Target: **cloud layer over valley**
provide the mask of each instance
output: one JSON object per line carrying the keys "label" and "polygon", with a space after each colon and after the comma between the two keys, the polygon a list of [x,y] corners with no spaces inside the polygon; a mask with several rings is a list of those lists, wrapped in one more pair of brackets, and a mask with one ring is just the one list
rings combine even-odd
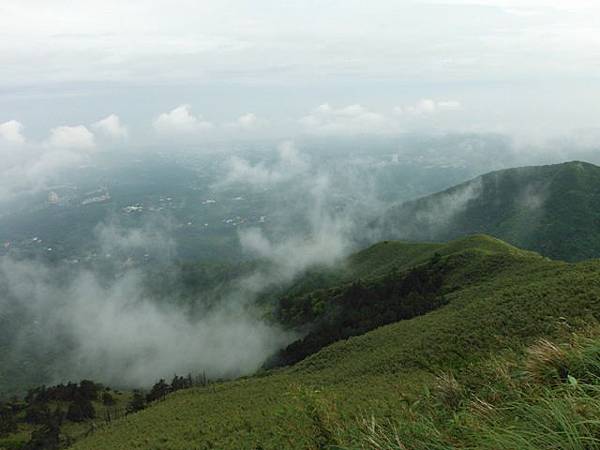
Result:
{"label": "cloud layer over valley", "polygon": [[[256,292],[248,294],[234,284],[216,307],[203,307],[202,293],[190,304],[182,306],[174,302],[179,292],[170,292],[166,299],[148,292],[148,274],[138,268],[129,268],[118,254],[126,255],[138,247],[150,252],[149,246],[160,246],[154,250],[169,253],[170,240],[164,230],[148,228],[144,230],[124,230],[112,225],[103,225],[98,231],[98,247],[113,252],[113,264],[119,265],[117,272],[107,278],[99,268],[54,267],[38,261],[17,259],[5,256],[0,259],[0,283],[3,293],[0,297],[0,309],[10,319],[21,324],[13,334],[1,338],[10,344],[11,353],[2,355],[5,359],[24,362],[32,355],[45,361],[42,378],[37,374],[37,382],[51,383],[70,379],[91,378],[120,386],[147,386],[161,377],[181,374],[205,372],[210,377],[226,377],[252,373],[271,354],[291,340],[292,335],[265,321],[253,306],[252,301]],[[36,377],[25,369],[24,378]],[[192,315],[191,308],[195,303],[196,310]]]}

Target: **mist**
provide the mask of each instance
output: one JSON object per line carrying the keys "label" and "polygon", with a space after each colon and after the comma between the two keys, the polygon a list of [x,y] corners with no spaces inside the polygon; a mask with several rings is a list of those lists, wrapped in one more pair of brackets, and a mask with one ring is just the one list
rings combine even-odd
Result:
{"label": "mist", "polygon": [[[359,213],[383,205],[376,201],[371,180],[347,184],[346,179],[353,174],[351,163],[342,175],[335,174],[303,152],[290,140],[278,145],[274,160],[253,163],[240,157],[226,158],[224,177],[212,187],[218,190],[243,189],[248,192],[269,190],[286,193],[274,198],[269,207],[284,220],[238,229],[237,236],[242,253],[248,258],[260,262],[255,269],[241,274],[220,288],[217,301],[211,287],[194,294],[194,299],[181,302],[177,282],[178,245],[174,235],[178,229],[178,220],[166,212],[145,218],[135,227],[112,214],[94,228],[93,242],[85,244],[96,258],[87,261],[70,258],[53,262],[40,258],[26,258],[10,252],[0,258],[1,311],[21,324],[4,338],[10,350],[7,360],[23,364],[24,356],[44,360],[45,368],[35,379],[37,383],[53,383],[88,378],[115,386],[147,386],[159,379],[177,374],[204,373],[211,378],[228,378],[254,373],[269,356],[299,337],[298,333],[286,329],[266,318],[265,313],[257,304],[259,297],[270,289],[284,287],[313,267],[334,267],[358,246],[355,237],[361,222]],[[169,273],[175,291],[155,293],[149,287],[154,272]],[[352,202],[340,202],[339,190],[345,190]]]}
{"label": "mist", "polygon": [[[120,261],[118,274],[108,278],[93,269],[78,269],[50,266],[39,261],[17,260],[5,255],[0,262],[0,282],[3,287],[1,311],[19,311],[24,323],[16,335],[10,337],[13,356],[32,353],[57,355],[50,363],[46,383],[85,378],[89,378],[119,386],[145,386],[168,375],[205,372],[211,378],[233,377],[254,372],[268,356],[290,341],[294,336],[267,322],[254,310],[246,293],[232,290],[218,306],[193,315],[185,308],[164,300],[159,301],[146,295],[147,276],[140,269],[128,268]],[[105,248],[109,240],[111,250],[125,250],[153,240],[168,242],[168,238],[147,230],[119,231],[112,224],[100,231],[101,247]],[[115,242],[109,238],[116,234],[121,238]]]}
{"label": "mist", "polygon": [[[352,137],[322,136],[324,130],[342,130],[330,124],[341,116],[345,127],[353,114],[368,114],[362,108],[341,111],[324,109],[309,124],[326,115],[326,126],[310,137],[249,143],[244,150],[224,141],[213,152],[196,129],[185,132],[199,147],[167,151],[161,146],[144,153],[123,144],[136,140],[134,132],[115,114],[82,127],[57,130],[40,142],[24,138],[20,127],[8,127],[2,149],[12,158],[2,167],[1,187],[6,204],[19,202],[5,217],[24,218],[4,230],[19,236],[21,223],[34,223],[39,212],[57,218],[56,227],[79,225],[78,218],[90,217],[91,230],[71,247],[56,248],[57,241],[32,231],[20,238],[7,238],[0,254],[0,320],[6,325],[1,348],[8,365],[30,375],[29,361],[43,361],[44,369],[21,381],[28,385],[89,378],[116,386],[148,386],[163,376],[203,372],[212,378],[228,378],[255,373],[266,359],[301,335],[270,320],[259,302],[264,295],[286,287],[308,271],[340,268],[349,254],[387,236],[374,225],[390,208],[470,179],[490,170],[529,163],[552,162],[579,156],[594,158],[595,146],[589,142],[557,141],[543,148],[498,134],[422,133]],[[194,244],[198,261],[257,261],[253,269],[237,275],[216,293],[213,285],[199,290],[184,301],[177,287],[178,265]],[[440,230],[481,193],[477,180],[431,202],[415,219],[433,233]],[[524,208],[543,210],[544,186],[531,185],[514,200]],[[157,294],[149,290],[153,273],[169,273],[174,291]],[[413,217],[399,217],[394,223],[394,237],[415,236]],[[193,113],[186,108],[174,115],[161,116],[161,133],[165,133],[168,120],[183,120],[188,128],[201,119],[180,116]],[[165,173],[170,182],[155,186],[153,178],[166,161],[186,170]],[[138,172],[153,190],[124,195],[122,186],[136,186]],[[228,238],[233,251],[223,244],[207,255],[205,246],[213,239]],[[70,194],[52,196],[57,184],[70,186]],[[59,221],[63,211],[69,211],[75,222]],[[115,199],[93,193],[99,188],[105,194],[116,189]],[[420,115],[430,114],[431,103],[423,102]],[[144,164],[159,154],[159,166]],[[175,143],[178,128],[170,127],[170,135]],[[17,251],[24,245],[38,249],[27,252]],[[99,173],[97,179],[89,177],[90,168]],[[414,106],[401,113],[415,116]],[[60,239],[68,241],[73,236],[68,232]],[[89,187],[77,186],[83,178]],[[173,191],[175,181],[183,186]],[[23,201],[25,194],[34,200]]]}

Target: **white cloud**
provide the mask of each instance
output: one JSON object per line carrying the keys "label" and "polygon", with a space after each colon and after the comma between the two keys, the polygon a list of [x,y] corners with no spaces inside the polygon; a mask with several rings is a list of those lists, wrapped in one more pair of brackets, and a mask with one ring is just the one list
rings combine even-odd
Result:
{"label": "white cloud", "polygon": [[21,123],[15,120],[10,120],[10,121],[0,124],[0,139],[4,140],[12,144],[21,144],[25,143],[25,138],[22,132],[24,127]]}
{"label": "white cloud", "polygon": [[[574,128],[593,126],[600,109],[598,82],[592,75],[597,72],[597,57],[600,47],[600,28],[596,24],[600,8],[599,0],[383,0],[375,2],[356,0],[320,1],[318,18],[314,13],[314,5],[301,2],[156,0],[152,2],[107,0],[56,1],[22,0],[2,2],[0,21],[1,86],[0,115],[26,113],[29,104],[24,97],[80,96],[90,111],[103,107],[109,99],[124,105],[132,123],[143,120],[143,109],[136,106],[152,91],[153,101],[175,101],[172,95],[186,95],[194,103],[205,89],[213,99],[219,94],[219,113],[226,115],[257,104],[257,98],[265,98],[259,112],[279,121],[282,110],[297,111],[323,101],[322,92],[329,92],[329,101],[337,106],[360,100],[347,100],[359,91],[366,106],[380,104],[396,92],[418,92],[417,96],[437,96],[437,92],[421,93],[424,86],[447,86],[469,103],[469,122],[488,128],[532,127],[529,122],[537,120],[553,132],[557,127]],[[328,133],[348,128],[317,120],[306,127]],[[240,130],[255,128],[250,114],[238,123]],[[55,117],[74,104],[57,102]],[[198,121],[190,120],[179,128],[197,129]],[[20,99],[22,111],[15,111],[15,101],[3,101],[8,97]],[[87,95],[102,85],[106,96]],[[127,17],[127,27],[122,27],[118,18]],[[271,86],[267,91],[250,86]],[[290,87],[296,91],[292,96],[285,93]],[[27,125],[34,131],[39,124],[32,123]],[[235,131],[217,126],[218,131]],[[170,123],[164,128],[174,131]]]}
{"label": "white cloud", "polygon": [[229,137],[232,133],[236,133],[245,135],[250,133],[263,132],[267,131],[268,126],[270,122],[269,121],[258,116],[255,113],[249,112],[242,115],[235,120],[221,125],[221,131],[224,131]]}
{"label": "white cloud", "polygon": [[92,128],[97,131],[112,139],[124,139],[128,137],[128,130],[126,126],[122,124],[119,117],[114,114],[112,114],[99,121],[92,124]]}
{"label": "white cloud", "polygon": [[248,113],[239,117],[234,123],[230,124],[232,128],[236,128],[245,131],[254,131],[265,127],[268,123],[268,121],[259,117],[253,113]]}
{"label": "white cloud", "polygon": [[346,212],[340,213],[333,208],[331,202],[335,196],[328,173],[317,174],[313,172],[310,177],[301,177],[299,186],[302,197],[294,206],[288,205],[288,208],[298,208],[297,212],[306,219],[310,231],[305,235],[294,233],[290,236],[274,240],[265,235],[262,229],[258,228],[243,229],[239,232],[240,244],[245,251],[272,262],[279,273],[280,280],[289,280],[310,266],[319,265],[330,265],[342,258],[352,246],[350,237],[353,224]]}
{"label": "white cloud", "polygon": [[237,122],[240,126],[241,127],[245,129],[251,129],[255,128],[258,124],[259,120],[256,115],[252,113],[248,113],[238,118]]}
{"label": "white cloud", "polygon": [[[8,298],[13,306],[19,305],[20,320],[36,320],[37,333],[15,333],[5,345],[17,352],[32,348],[58,355],[45,371],[53,376],[48,382],[66,379],[94,378],[105,383],[123,385],[151,385],[156,379],[174,373],[197,373],[204,370],[211,379],[253,373],[269,355],[288,344],[294,336],[267,322],[247,304],[252,294],[245,290],[231,289],[218,303],[192,318],[186,308],[162,304],[146,294],[147,279],[141,271],[128,266],[126,261],[132,250],[164,255],[170,248],[171,234],[160,228],[147,223],[143,229],[123,229],[117,224],[98,224],[97,239],[91,243],[98,248],[112,253],[111,262],[122,266],[114,280],[108,281],[99,271],[73,268],[66,280],[61,275],[63,269],[33,261],[15,260],[7,256],[0,258],[0,280],[6,293],[0,296],[0,310],[5,311]],[[74,344],[65,349],[63,336]]]}
{"label": "white cloud", "polygon": [[[319,16],[315,17],[313,4],[265,1],[248,2],[243,0],[194,2],[186,0],[154,0],[151,5],[141,1],[94,0],[42,2],[38,0],[20,0],[7,3],[0,16],[0,28],[6,36],[0,46],[7,67],[0,75],[0,84],[41,81],[104,80],[125,80],[136,83],[152,80],[192,80],[229,77],[243,77],[251,73],[255,79],[286,76],[291,72],[298,78],[308,75],[321,78],[342,73],[365,76],[382,74],[409,75],[418,78],[436,68],[441,56],[459,59],[466,55],[484,55],[488,35],[516,34],[533,25],[503,11],[527,10],[542,13],[541,22],[551,30],[564,32],[565,37],[583,27],[593,27],[600,8],[597,0],[384,0],[368,3],[358,0],[319,2]],[[589,57],[589,44],[572,42],[570,55],[556,54],[548,43],[542,42],[545,50],[564,64],[574,57],[586,68],[593,67],[594,59]],[[502,56],[505,64],[494,65],[495,74],[530,70],[515,64],[522,47],[508,46],[493,56]],[[533,51],[535,70],[538,75],[549,64],[548,58],[537,58],[539,41],[523,42],[525,50]],[[454,66],[438,74],[440,79],[458,75]],[[470,74],[471,67],[459,68],[461,77]],[[118,18],[126,17],[128,26],[123,28]],[[552,15],[557,12],[569,12],[569,17]],[[47,51],[39,53],[40,44]]]}
{"label": "white cloud", "polygon": [[210,122],[203,119],[200,115],[194,116],[192,113],[191,106],[187,104],[184,104],[177,107],[169,112],[160,114],[155,120],[153,124],[156,131],[162,134],[185,133],[196,133],[213,129],[214,125]]}
{"label": "white cloud", "polygon": [[312,134],[327,135],[385,134],[402,132],[412,122],[403,120],[398,116],[407,117],[425,117],[444,112],[462,110],[462,104],[456,100],[446,100],[438,101],[425,98],[412,105],[395,107],[392,114],[385,114],[373,111],[359,104],[336,108],[327,104],[323,104],[314,109],[310,113],[299,120],[305,131]]}
{"label": "white cloud", "polygon": [[88,128],[82,125],[76,126],[62,126],[54,128],[50,130],[50,136],[47,142],[51,147],[66,149],[77,149],[88,150],[95,147],[95,141],[94,134],[88,130]]}
{"label": "white cloud", "polygon": [[283,142],[278,146],[280,162],[280,167],[286,168],[298,173],[306,171],[309,167],[308,163],[302,155],[301,155],[294,142],[289,140]]}
{"label": "white cloud", "polygon": [[45,188],[49,184],[57,181],[63,171],[75,168],[85,162],[91,153],[86,151],[81,151],[81,145],[74,147],[75,138],[66,143],[65,133],[58,132],[53,135],[54,139],[52,144],[49,140],[42,143],[29,142],[19,143],[12,143],[0,138],[0,204],[14,200],[20,195],[35,192]]}
{"label": "white cloud", "polygon": [[[245,229],[239,233],[240,243],[245,251],[273,262],[281,271],[283,279],[291,279],[295,275],[308,267],[316,265],[330,265],[342,258],[347,252],[349,245],[346,233],[347,224],[336,220],[330,217],[325,217],[322,223],[315,223],[310,237],[294,237],[278,242],[273,242],[266,237],[261,229],[255,228]],[[291,259],[290,255],[295,255]]]}
{"label": "white cloud", "polygon": [[414,115],[431,114],[436,112],[436,102],[430,99],[422,99],[412,106],[408,106],[404,111]]}
{"label": "white cloud", "polygon": [[230,158],[228,172],[222,183],[224,184],[241,183],[246,183],[256,185],[265,185],[280,181],[281,177],[279,173],[271,170],[262,163],[260,163],[253,165],[245,159],[234,156]]}
{"label": "white cloud", "polygon": [[458,101],[454,100],[450,100],[448,101],[438,101],[437,106],[438,110],[443,111],[452,111],[461,110],[462,108],[462,104]]}
{"label": "white cloud", "polygon": [[278,160],[271,165],[267,165],[263,162],[253,164],[246,160],[238,157],[233,157],[228,160],[228,171],[220,185],[239,183],[261,187],[287,181],[293,178],[306,173],[310,167],[309,163],[304,156],[300,154],[295,145],[292,141],[285,141],[279,145]]}
{"label": "white cloud", "polygon": [[462,109],[462,105],[459,101],[453,100],[438,101],[430,99],[421,99],[416,104],[403,107],[402,106],[398,106],[393,109],[396,114],[408,114],[416,116],[423,116],[449,111],[457,111]]}
{"label": "white cloud", "polygon": [[393,131],[394,127],[392,122],[383,115],[369,110],[361,105],[357,104],[339,108],[334,108],[327,104],[323,104],[312,110],[310,114],[301,118],[300,123],[307,132],[315,134],[358,134],[385,133]]}
{"label": "white cloud", "polygon": [[440,4],[481,5],[511,9],[519,8],[538,9],[552,9],[578,11],[584,11],[597,9],[598,7],[596,0],[445,0],[437,2]]}

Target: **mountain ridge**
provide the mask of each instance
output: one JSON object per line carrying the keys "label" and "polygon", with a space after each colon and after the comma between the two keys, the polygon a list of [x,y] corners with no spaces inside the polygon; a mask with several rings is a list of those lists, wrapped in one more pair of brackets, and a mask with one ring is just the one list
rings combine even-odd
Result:
{"label": "mountain ridge", "polygon": [[[75,449],[104,449],[146,448],[160,442],[161,448],[186,449],[193,445],[198,448],[324,448],[325,443],[342,448],[361,447],[359,417],[372,417],[373,421],[407,423],[420,419],[412,415],[412,402],[433,402],[427,393],[437,389],[440,375],[476,384],[491,362],[520,356],[541,337],[555,338],[584,329],[600,319],[600,261],[573,263],[554,261],[486,236],[474,236],[447,244],[447,249],[430,247],[434,254],[434,260],[447,265],[452,275],[443,284],[447,303],[436,309],[413,318],[392,323],[327,346],[293,366],[262,372],[254,376],[172,394],[164,401],[98,432],[76,444]],[[378,279],[376,260],[384,267],[393,260],[411,260],[414,256],[400,254],[414,244],[380,243],[366,251],[374,261],[368,272]],[[434,403],[434,410],[441,410],[438,439],[445,445],[421,447],[447,449],[472,438],[460,435],[448,422],[447,408]],[[382,251],[388,252],[387,261],[379,258]]]}
{"label": "mountain ridge", "polygon": [[489,234],[521,248],[535,251],[552,258],[573,261],[583,260],[600,256],[600,169],[597,165],[580,161],[572,161],[565,163],[541,166],[530,166],[490,172],[440,192],[401,204],[388,210],[374,225],[383,239],[401,239],[415,241],[444,241],[476,233]]}

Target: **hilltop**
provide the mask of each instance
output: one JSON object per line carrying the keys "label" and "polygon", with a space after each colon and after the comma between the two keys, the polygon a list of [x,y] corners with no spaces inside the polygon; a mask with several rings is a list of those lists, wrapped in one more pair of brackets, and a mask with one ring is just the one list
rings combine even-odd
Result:
{"label": "hilltop", "polygon": [[[424,292],[424,298],[445,300],[419,314],[328,345],[292,366],[262,372],[254,376],[174,393],[143,411],[107,426],[74,445],[78,449],[104,449],[156,448],[167,449],[212,448],[280,448],[404,448],[396,440],[409,448],[484,448],[490,433],[510,429],[511,415],[502,413],[507,407],[522,408],[552,401],[564,406],[564,382],[577,383],[575,376],[583,378],[593,366],[583,364],[571,369],[571,356],[589,354],[590,343],[581,352],[574,342],[564,353],[565,363],[558,372],[552,367],[557,357],[544,359],[537,367],[540,372],[548,365],[547,381],[532,378],[530,355],[541,337],[568,341],[590,329],[600,316],[600,261],[573,263],[553,261],[487,236],[475,236],[443,244],[380,243],[350,258],[337,286],[318,289],[314,295],[323,301],[314,314],[327,310],[327,304],[356,285],[358,273],[365,298],[375,294],[391,280],[401,287],[406,280],[426,281],[433,289],[399,291],[397,301],[400,305],[415,298],[415,293]],[[560,424],[553,416],[546,418],[544,435],[561,439]],[[487,443],[487,448],[536,448],[533,433],[528,437],[533,446],[514,445],[520,435],[514,433],[512,447]],[[562,415],[563,421],[580,419],[583,410],[575,405]],[[529,432],[527,415],[518,425]],[[529,372],[518,372],[523,364]],[[532,421],[531,429],[540,431]],[[439,272],[438,279],[428,276]],[[526,403],[505,403],[520,400]]]}
{"label": "hilltop", "polygon": [[376,227],[381,229],[383,238],[419,241],[444,241],[476,233],[485,233],[497,237],[521,248],[535,251],[552,258],[570,261],[577,261],[600,256],[600,167],[585,162],[575,161],[562,164],[516,168],[491,172],[441,192],[393,207],[377,221]]}

